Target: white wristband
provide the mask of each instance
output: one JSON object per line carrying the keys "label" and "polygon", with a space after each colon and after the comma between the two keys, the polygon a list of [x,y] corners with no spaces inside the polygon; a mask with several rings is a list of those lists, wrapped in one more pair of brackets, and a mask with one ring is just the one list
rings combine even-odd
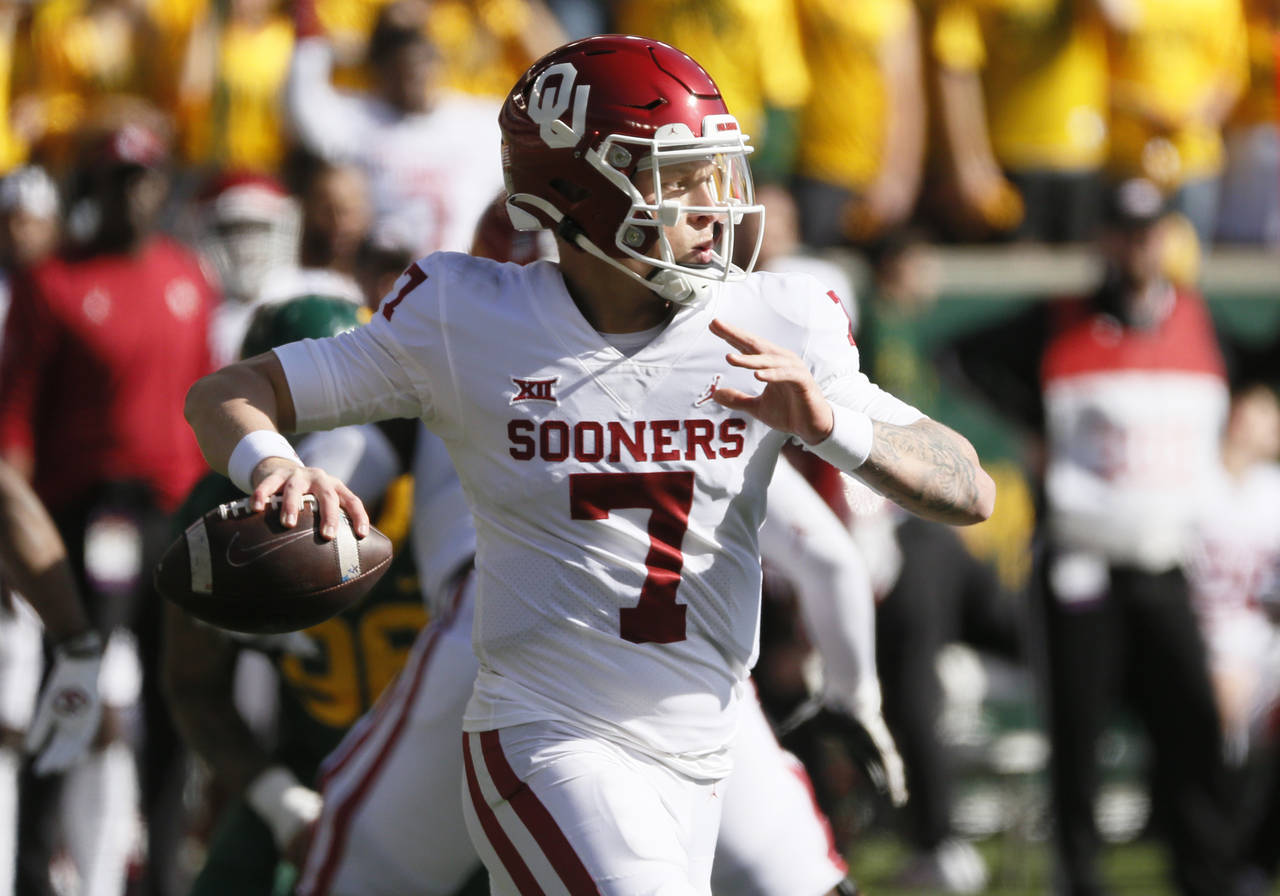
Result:
{"label": "white wristband", "polygon": [[806,449],[830,463],[838,469],[848,472],[855,470],[865,462],[872,450],[874,430],[872,419],[864,413],[831,402],[834,420],[832,432],[823,441],[813,445],[805,445]]}
{"label": "white wristband", "polygon": [[280,457],[302,462],[288,440],[278,432],[271,430],[257,430],[248,433],[237,443],[228,461],[228,476],[234,484],[247,494],[254,492],[251,477],[254,470],[261,461],[269,457]]}
{"label": "white wristband", "polygon": [[273,765],[261,772],[250,784],[246,791],[245,798],[249,805],[267,824],[279,849],[286,850],[299,831],[319,817],[323,801],[319,794],[301,784],[293,773],[283,766]]}

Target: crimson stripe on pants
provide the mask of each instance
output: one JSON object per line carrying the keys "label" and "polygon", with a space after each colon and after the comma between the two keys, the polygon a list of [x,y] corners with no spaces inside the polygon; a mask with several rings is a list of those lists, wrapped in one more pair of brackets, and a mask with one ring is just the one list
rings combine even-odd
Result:
{"label": "crimson stripe on pants", "polygon": [[552,815],[525,782],[520,781],[503,753],[497,730],[480,733],[482,752],[487,769],[501,796],[507,799],[558,875],[574,896],[597,896],[598,891],[590,875]]}
{"label": "crimson stripe on pants", "polygon": [[811,779],[802,763],[794,759],[789,764],[792,772],[801,782],[808,796],[816,819],[820,825],[825,835],[828,849],[828,857],[834,866],[843,873],[848,873],[848,867],[836,844],[833,832],[827,816],[819,806]]}
{"label": "crimson stripe on pants", "polygon": [[[342,768],[358,755],[373,733],[380,729],[385,718],[393,709],[395,698],[405,691],[403,685],[406,672],[402,672],[387,688],[371,710],[358,720],[355,727],[322,762],[319,771],[319,781],[322,788],[330,782]],[[451,627],[468,584],[474,573],[473,567],[459,575],[446,608],[439,614],[431,619],[428,629],[421,634],[433,643],[439,630]],[[426,666],[430,655],[431,643],[417,653],[409,699],[412,703],[412,694],[416,692],[416,681]]]}
{"label": "crimson stripe on pants", "polygon": [[[412,669],[412,684],[398,710],[392,730],[354,790],[334,808],[330,844],[313,887],[305,892],[324,895],[328,892],[345,848],[348,830],[355,812],[378,777],[380,771],[403,734],[417,695],[425,678],[430,659],[444,626],[439,626],[432,631],[421,654],[419,663]],[[346,762],[353,760],[359,749],[352,749],[329,773],[324,780],[326,784]],[[377,725],[371,725],[362,737],[358,746],[363,746],[374,728],[380,728],[383,719],[379,717]],[[390,700],[385,712],[390,712]],[[407,667],[401,674],[411,672]]]}
{"label": "crimson stripe on pants", "polygon": [[467,786],[475,813],[491,846],[522,896],[546,896],[530,870],[502,827],[500,822],[482,792],[471,752],[469,740],[476,735],[463,733],[463,753]]}

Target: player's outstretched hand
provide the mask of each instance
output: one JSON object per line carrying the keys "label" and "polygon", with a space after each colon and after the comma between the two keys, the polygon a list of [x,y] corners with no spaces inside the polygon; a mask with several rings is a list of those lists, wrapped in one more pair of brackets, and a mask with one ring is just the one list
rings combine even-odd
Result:
{"label": "player's outstretched hand", "polygon": [[726,354],[726,360],[733,366],[754,371],[755,378],[765,384],[764,391],[755,396],[730,388],[718,388],[712,396],[722,406],[747,412],[772,427],[796,436],[810,446],[822,441],[831,433],[834,423],[833,412],[808,368],[795,353],[756,336],[746,330],[715,318],[710,325],[711,332],[728,342],[736,351]]}
{"label": "player's outstretched hand", "polygon": [[313,495],[319,504],[322,537],[329,539],[336,537],[343,512],[350,519],[352,528],[358,539],[368,535],[370,523],[367,511],[358,496],[340,480],[317,467],[306,467],[286,458],[270,457],[263,460],[253,472],[254,489],[250,499],[254,512],[265,510],[272,495],[281,494],[281,521],[285,528],[296,526],[305,495]]}
{"label": "player's outstretched hand", "polygon": [[803,704],[777,727],[779,739],[784,747],[799,737],[802,730],[833,736],[843,745],[851,758],[880,797],[896,807],[904,806],[908,797],[904,765],[882,715],[878,712],[859,718],[845,711],[814,700]]}
{"label": "player's outstretched hand", "polygon": [[39,775],[65,771],[81,759],[86,753],[97,732],[102,713],[102,706],[98,688],[98,679],[102,656],[102,641],[95,631],[71,639],[55,647],[53,666],[27,733],[26,749],[36,755],[34,771]]}

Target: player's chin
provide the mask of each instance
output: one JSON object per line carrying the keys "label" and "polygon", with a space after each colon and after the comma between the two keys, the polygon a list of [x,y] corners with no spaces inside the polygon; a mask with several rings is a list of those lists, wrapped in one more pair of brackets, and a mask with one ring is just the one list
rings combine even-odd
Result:
{"label": "player's chin", "polygon": [[715,274],[723,271],[723,266],[711,251],[695,250],[679,263],[683,268]]}

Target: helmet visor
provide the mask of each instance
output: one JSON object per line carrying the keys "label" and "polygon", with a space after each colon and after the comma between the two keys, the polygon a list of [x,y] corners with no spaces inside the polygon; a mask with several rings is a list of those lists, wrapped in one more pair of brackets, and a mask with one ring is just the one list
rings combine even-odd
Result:
{"label": "helmet visor", "polygon": [[[743,272],[731,263],[735,257],[735,238],[746,215],[762,215],[763,209],[756,202],[745,146],[708,145],[700,141],[692,145],[653,144],[651,153],[639,163],[631,182],[632,206],[620,230],[619,246],[628,254],[653,262],[658,266],[716,280],[735,279]],[[701,264],[677,261],[666,231],[691,217],[715,217],[713,258]],[[632,249],[646,243],[645,234],[652,234],[657,229],[657,239],[651,252],[644,256]],[[759,247],[757,243],[744,269],[751,270]],[[757,226],[749,229],[755,235],[763,228]]]}

